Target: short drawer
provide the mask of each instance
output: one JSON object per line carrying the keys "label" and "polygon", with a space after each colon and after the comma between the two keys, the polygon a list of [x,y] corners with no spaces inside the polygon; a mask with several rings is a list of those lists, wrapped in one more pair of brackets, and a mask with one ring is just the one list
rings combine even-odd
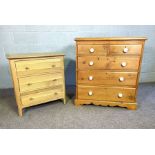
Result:
{"label": "short drawer", "polygon": [[110,54],[115,55],[141,55],[142,47],[142,45],[110,45]]}
{"label": "short drawer", "polygon": [[125,88],[109,87],[105,87],[89,86],[78,86],[78,99],[93,100],[91,101],[96,100],[110,101],[127,102],[135,102],[135,95],[136,89],[134,88]]}
{"label": "short drawer", "polygon": [[96,86],[94,85],[104,85],[121,86],[136,86],[137,72],[107,72],[100,70],[91,70],[87,71],[78,71],[77,76],[78,74],[78,84],[92,85]]}
{"label": "short drawer", "polygon": [[20,91],[20,93],[30,92],[36,90],[47,88],[58,85],[63,85],[63,77],[61,71],[60,73],[50,74],[37,76],[33,76],[21,78],[18,79],[19,83]]}
{"label": "short drawer", "polygon": [[78,55],[106,55],[108,51],[108,45],[78,45]]}
{"label": "short drawer", "polygon": [[35,59],[21,60],[16,62],[16,66],[17,72],[28,72],[34,70],[35,70],[52,69],[50,68],[55,69],[63,69],[63,58],[61,57],[58,58],[54,58],[42,59]]}
{"label": "short drawer", "polygon": [[133,57],[129,56],[131,57],[117,56],[108,56],[110,57],[102,56],[82,56],[84,57],[80,56],[82,57],[78,57],[78,70],[93,69],[106,69],[110,70],[108,69],[119,70],[138,70],[139,66],[140,57],[137,56]]}
{"label": "short drawer", "polygon": [[21,96],[21,101],[22,105],[26,107],[27,106],[38,104],[51,101],[63,98],[63,89],[61,88],[56,88],[58,89],[43,90],[40,92],[34,93],[27,95]]}

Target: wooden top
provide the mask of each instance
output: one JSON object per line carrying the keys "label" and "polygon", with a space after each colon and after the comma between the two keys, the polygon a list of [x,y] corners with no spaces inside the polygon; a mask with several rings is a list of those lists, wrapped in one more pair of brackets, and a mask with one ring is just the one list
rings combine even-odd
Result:
{"label": "wooden top", "polygon": [[62,53],[31,53],[27,54],[16,54],[8,55],[10,54],[6,55],[7,59],[18,59],[33,58],[48,57],[63,56],[65,55]]}
{"label": "wooden top", "polygon": [[93,41],[91,40],[96,41],[112,41],[121,40],[119,41],[124,40],[147,40],[147,38],[145,37],[109,37],[107,38],[75,38],[75,41]]}

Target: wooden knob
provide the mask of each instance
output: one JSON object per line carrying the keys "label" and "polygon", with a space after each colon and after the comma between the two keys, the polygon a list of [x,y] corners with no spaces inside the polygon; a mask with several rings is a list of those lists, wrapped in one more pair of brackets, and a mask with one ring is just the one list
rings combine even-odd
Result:
{"label": "wooden knob", "polygon": [[123,97],[123,94],[122,93],[118,93],[118,97],[121,98]]}
{"label": "wooden knob", "polygon": [[90,61],[89,64],[91,66],[95,63],[92,61]]}
{"label": "wooden knob", "polygon": [[30,69],[28,68],[30,67],[25,67],[26,70]]}
{"label": "wooden knob", "polygon": [[90,81],[93,80],[93,76],[89,76],[88,78]]}
{"label": "wooden knob", "polygon": [[121,65],[123,67],[127,66],[127,63],[126,62],[122,62]]}
{"label": "wooden knob", "polygon": [[29,100],[33,100],[35,98],[30,97],[32,98],[29,98]]}
{"label": "wooden knob", "polygon": [[52,65],[52,67],[55,67],[57,65]]}
{"label": "wooden knob", "polygon": [[90,90],[88,93],[89,96],[92,96],[93,94],[92,90],[91,92]]}
{"label": "wooden knob", "polygon": [[119,80],[121,82],[125,81],[124,80],[124,77],[120,77]]}
{"label": "wooden knob", "polygon": [[126,46],[123,50],[124,53],[127,53],[128,52],[128,48]]}
{"label": "wooden knob", "polygon": [[95,51],[94,48],[90,48],[89,52],[90,50],[90,53],[93,53]]}
{"label": "wooden knob", "polygon": [[29,86],[33,84],[29,83],[27,85]]}

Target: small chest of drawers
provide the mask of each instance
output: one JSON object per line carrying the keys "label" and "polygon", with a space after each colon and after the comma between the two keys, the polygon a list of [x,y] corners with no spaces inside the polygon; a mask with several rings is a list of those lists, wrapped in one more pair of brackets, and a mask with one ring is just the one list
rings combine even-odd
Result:
{"label": "small chest of drawers", "polygon": [[134,38],[76,38],[76,95],[75,104],[78,105],[87,104],[91,104],[107,106],[116,106],[125,107],[129,109],[136,109],[137,106],[136,97],[138,85],[140,71],[143,52],[144,44],[146,38],[142,37]]}
{"label": "small chest of drawers", "polygon": [[62,54],[32,54],[30,55],[12,55],[8,56],[9,61],[11,70],[14,87],[15,94],[16,98],[16,103],[17,101],[19,115],[22,116],[22,109],[28,107],[35,105],[44,103],[55,100],[61,99],[65,102],[66,102],[65,95],[65,88],[64,67],[64,55]]}

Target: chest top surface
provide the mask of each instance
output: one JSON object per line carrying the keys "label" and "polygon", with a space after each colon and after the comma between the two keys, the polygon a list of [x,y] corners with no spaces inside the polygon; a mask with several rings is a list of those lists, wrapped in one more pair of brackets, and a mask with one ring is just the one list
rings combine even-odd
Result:
{"label": "chest top surface", "polygon": [[13,59],[23,59],[34,58],[49,57],[53,57],[64,56],[64,54],[62,53],[31,53],[27,54],[10,54],[6,55],[8,60],[9,58],[10,60]]}

